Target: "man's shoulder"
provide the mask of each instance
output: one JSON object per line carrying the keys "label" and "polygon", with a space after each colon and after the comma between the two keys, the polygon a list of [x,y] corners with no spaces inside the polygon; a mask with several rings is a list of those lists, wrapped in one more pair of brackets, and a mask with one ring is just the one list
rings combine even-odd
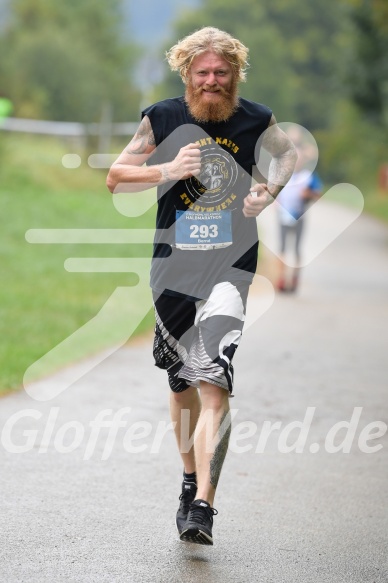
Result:
{"label": "man's shoulder", "polygon": [[161,113],[170,111],[174,109],[182,107],[184,104],[184,100],[183,96],[179,96],[181,97],[168,98],[157,102],[145,108],[142,113],[144,115],[148,115],[154,112]]}
{"label": "man's shoulder", "polygon": [[272,116],[272,111],[269,107],[264,104],[260,103],[240,97],[239,100],[241,110],[249,114],[254,115],[260,114],[268,116]]}

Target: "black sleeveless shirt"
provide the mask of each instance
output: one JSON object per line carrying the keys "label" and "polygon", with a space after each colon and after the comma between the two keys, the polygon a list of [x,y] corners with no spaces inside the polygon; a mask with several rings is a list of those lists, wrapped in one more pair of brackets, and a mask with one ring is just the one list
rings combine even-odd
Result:
{"label": "black sleeveless shirt", "polygon": [[258,161],[257,142],[263,132],[268,128],[272,113],[270,109],[263,105],[239,97],[239,107],[227,122],[199,123],[191,116],[183,96],[158,102],[144,110],[141,114],[149,116],[157,148],[146,164],[153,165],[172,161],[182,147],[190,143],[197,143],[201,152],[201,174],[196,178],[165,183],[157,188],[158,205],[151,275],[151,287],[158,292],[194,299],[207,298],[213,286],[223,281],[252,281],[257,265],[258,237],[255,218],[245,218],[242,212],[244,198],[248,195],[252,180],[252,170]]}

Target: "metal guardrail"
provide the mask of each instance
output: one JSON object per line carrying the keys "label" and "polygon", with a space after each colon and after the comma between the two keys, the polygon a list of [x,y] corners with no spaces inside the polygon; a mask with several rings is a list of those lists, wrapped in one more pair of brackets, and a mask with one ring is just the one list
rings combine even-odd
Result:
{"label": "metal guardrail", "polygon": [[84,124],[76,122],[66,122],[39,120],[8,117],[0,121],[0,130],[14,132],[21,132],[38,134],[83,137],[93,135],[98,136],[102,134],[117,135],[117,136],[128,135],[134,135],[140,124],[136,122],[118,123],[96,123]]}

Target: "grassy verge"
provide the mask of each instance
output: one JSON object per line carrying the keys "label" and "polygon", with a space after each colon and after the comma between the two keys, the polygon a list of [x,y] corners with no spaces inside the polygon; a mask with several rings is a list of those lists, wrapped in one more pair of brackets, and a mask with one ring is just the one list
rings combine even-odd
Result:
{"label": "grassy verge", "polygon": [[368,213],[377,218],[384,221],[388,224],[388,192],[383,193],[375,191],[367,194],[364,199],[365,203],[364,210]]}
{"label": "grassy verge", "polygon": [[[89,169],[85,156],[80,168],[70,170],[62,167],[62,155],[74,151],[69,144],[53,139],[0,134],[1,168],[0,193],[3,211],[0,216],[2,243],[0,249],[1,262],[0,319],[3,331],[0,338],[0,353],[1,371],[0,394],[21,387],[25,370],[49,351],[89,322],[101,309],[118,287],[133,288],[130,305],[126,307],[126,317],[139,321],[139,313],[146,314],[137,327],[135,334],[149,329],[153,321],[153,314],[149,310],[150,294],[140,285],[136,286],[137,275],[129,273],[71,273],[65,270],[64,263],[67,258],[98,257],[145,257],[142,278],[147,280],[148,260],[151,255],[151,245],[110,244],[29,244],[24,237],[28,229],[115,229],[152,228],[154,224],[154,193],[144,193],[142,197],[135,195],[127,205],[137,217],[124,216],[117,211],[105,186],[106,171]],[[71,352],[71,358],[80,359],[119,340],[117,328],[112,321],[98,337],[91,333],[85,336]],[[51,363],[55,368],[67,364],[70,354],[63,349],[61,356]],[[144,200],[150,208],[143,214]]]}
{"label": "grassy verge", "polygon": [[[384,193],[375,189],[371,189],[367,190],[360,188],[364,199],[364,211],[374,217],[388,223],[388,192]],[[356,204],[358,207],[358,201],[355,202],[352,198],[352,191],[345,188],[331,192],[326,192],[330,189],[328,185],[325,194],[325,199],[330,201],[349,206]]]}

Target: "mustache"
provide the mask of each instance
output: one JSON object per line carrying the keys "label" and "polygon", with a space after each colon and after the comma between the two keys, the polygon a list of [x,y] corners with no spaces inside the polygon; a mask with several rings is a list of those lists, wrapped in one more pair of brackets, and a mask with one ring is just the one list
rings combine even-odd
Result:
{"label": "mustache", "polygon": [[221,93],[222,96],[226,97],[230,96],[231,93],[222,87],[220,86],[214,87],[216,88],[211,88],[206,86],[202,86],[194,90],[194,95],[197,96],[201,95],[204,89],[205,90],[209,92],[217,92]]}

